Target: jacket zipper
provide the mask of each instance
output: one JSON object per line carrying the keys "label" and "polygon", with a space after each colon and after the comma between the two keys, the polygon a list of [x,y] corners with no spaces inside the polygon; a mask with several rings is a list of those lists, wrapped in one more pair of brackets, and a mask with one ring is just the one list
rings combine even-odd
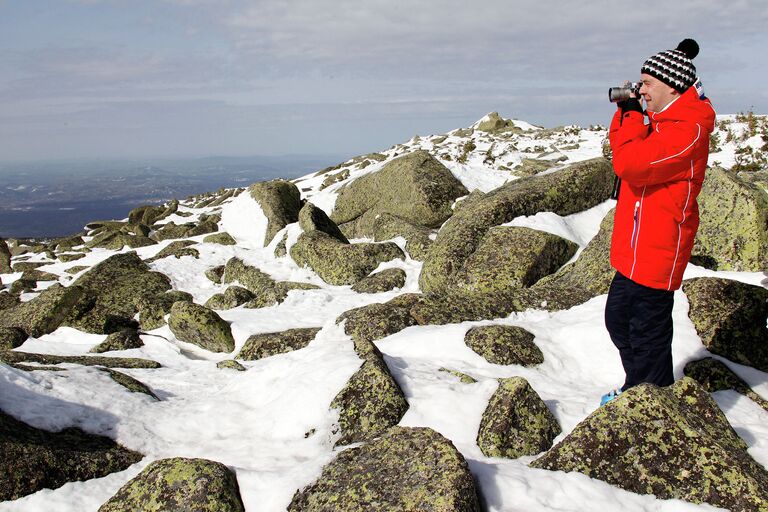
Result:
{"label": "jacket zipper", "polygon": [[640,201],[636,201],[634,208],[633,219],[633,230],[630,243],[631,248],[634,248],[636,240],[638,229],[638,211],[640,207]]}

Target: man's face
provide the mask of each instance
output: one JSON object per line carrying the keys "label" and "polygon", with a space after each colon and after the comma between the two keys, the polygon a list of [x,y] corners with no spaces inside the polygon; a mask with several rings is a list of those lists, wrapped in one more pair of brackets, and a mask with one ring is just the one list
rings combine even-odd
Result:
{"label": "man's face", "polygon": [[640,94],[646,103],[646,109],[653,112],[659,112],[680,94],[673,88],[654,77],[644,73],[641,76],[641,83]]}

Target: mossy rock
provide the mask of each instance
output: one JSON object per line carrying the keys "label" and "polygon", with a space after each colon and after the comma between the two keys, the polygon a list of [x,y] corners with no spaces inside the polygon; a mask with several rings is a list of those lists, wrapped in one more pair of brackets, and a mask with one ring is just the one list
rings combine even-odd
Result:
{"label": "mossy rock", "polygon": [[149,205],[137,207],[129,212],[128,220],[129,224],[136,225],[141,224],[150,226],[166,218],[172,214],[177,212],[179,204],[178,200],[173,200],[166,206],[155,206]]}
{"label": "mossy rock", "polygon": [[759,286],[751,285],[728,279],[703,277],[683,281],[682,287],[690,305],[688,314],[705,347],[712,353],[720,355],[738,363],[754,367],[768,373],[768,328],[765,324],[768,320],[768,290]]}
{"label": "mossy rock", "polygon": [[626,391],[579,423],[568,436],[530,466],[537,468],[568,472],[577,471],[631,492],[654,495],[659,499],[680,499],[695,503],[706,503],[733,511],[762,510],[768,508],[768,472],[747,453],[745,443],[740,439],[716,404],[705,390],[693,380],[686,377],[665,389],[649,384],[641,384]]}
{"label": "mossy rock", "polygon": [[150,238],[157,241],[162,241],[172,239],[185,238],[190,230],[194,227],[194,223],[187,223],[179,225],[175,224],[172,220],[163,225],[162,227],[151,233]]}
{"label": "mossy rock", "polygon": [[389,291],[397,288],[401,288],[405,285],[406,279],[406,274],[404,270],[399,268],[393,268],[384,270],[368,276],[359,281],[352,286],[352,290],[359,293],[376,293]]}
{"label": "mossy rock", "polygon": [[216,284],[220,284],[222,281],[225,269],[225,265],[219,265],[206,270],[205,275],[210,281]]}
{"label": "mossy rock", "polygon": [[284,233],[280,241],[275,245],[274,254],[275,258],[281,258],[287,256],[287,240],[288,236],[287,233]]}
{"label": "mossy rock", "polygon": [[252,266],[246,264],[236,256],[226,262],[222,280],[223,283],[230,283],[237,282],[257,296],[262,293],[267,289],[275,287],[275,281],[267,274]]}
{"label": "mossy rock", "polygon": [[151,271],[146,263],[141,260],[135,252],[128,252],[112,256],[92,268],[77,279],[74,284],[84,290],[88,300],[78,306],[62,324],[92,333],[109,333],[106,323],[115,318],[132,319],[138,311],[138,302],[151,300],[171,288],[169,277],[160,273]]}
{"label": "mossy rock", "polygon": [[10,284],[9,293],[18,295],[22,293],[34,291],[37,287],[37,281],[33,279],[24,279],[20,278]]}
{"label": "mossy rock", "polygon": [[[384,303],[376,303],[349,310],[343,313],[337,318],[336,323],[347,321],[344,325],[345,333],[351,336],[357,349],[361,348],[366,349],[373,344],[369,343],[400,331],[410,326],[416,325],[416,321],[410,314],[410,309],[421,296],[417,294],[404,294]],[[359,349],[357,354],[363,355]]]}
{"label": "mossy rock", "polygon": [[0,350],[9,350],[17,348],[25,342],[28,336],[21,328],[15,327],[0,327]]}
{"label": "mossy rock", "polygon": [[530,287],[543,277],[556,271],[572,257],[578,249],[578,245],[553,234],[524,227],[515,227],[500,226],[491,228],[479,242],[476,250],[466,261],[456,276],[457,285],[468,290],[486,292],[513,288]]}
{"label": "mossy rock", "polygon": [[432,230],[424,227],[413,224],[402,218],[388,213],[382,213],[375,216],[370,229],[373,235],[375,241],[379,242],[401,236],[406,239],[405,251],[414,259],[419,261],[423,261],[430,246],[433,242],[430,236]]}
{"label": "mossy rock", "polygon": [[15,294],[10,293],[7,291],[2,291],[0,294],[0,311],[4,310],[20,305],[21,303],[19,296]]}
{"label": "mossy rock", "polygon": [[231,309],[246,303],[254,298],[254,294],[247,289],[239,286],[231,286],[226,289],[224,293],[216,294],[209,298],[206,302],[205,307],[212,309],[222,310]]}
{"label": "mossy rock", "polygon": [[310,202],[306,202],[299,212],[298,221],[302,230],[306,232],[314,230],[323,232],[338,240],[343,243],[348,244],[349,240],[344,235],[339,228],[326,214],[322,209],[318,208]]}
{"label": "mossy rock", "polygon": [[31,281],[57,281],[59,277],[57,274],[55,274],[34,269],[35,270],[27,270],[22,273],[20,280]]}
{"label": "mossy rock", "polygon": [[160,400],[151,390],[150,388],[141,382],[134,378],[121,372],[108,368],[104,368],[103,371],[107,372],[111,379],[132,393],[140,393],[145,394],[158,401]]}
{"label": "mossy rock", "polygon": [[172,290],[165,293],[152,297],[140,299],[137,303],[137,308],[139,312],[139,320],[141,328],[145,330],[152,330],[166,325],[165,319],[165,315],[169,314],[172,306],[176,302],[180,301],[193,302],[193,297],[190,293],[174,290]]}
{"label": "mossy rock", "polygon": [[334,184],[344,180],[348,179],[350,175],[350,170],[346,169],[340,172],[328,175],[323,181],[319,189],[322,190]]}
{"label": "mossy rock", "polygon": [[427,151],[419,150],[389,161],[380,171],[365,175],[346,185],[339,192],[331,218],[335,223],[343,223],[351,221],[363,215],[367,210],[374,210],[378,213],[390,213],[405,219],[412,224],[429,227],[438,227],[453,214],[451,206],[455,199],[468,193],[465,187],[452,175],[450,171]]}
{"label": "mossy rock", "polygon": [[155,369],[162,366],[155,361],[138,358],[127,358],[96,356],[66,356],[32,353],[17,351],[0,351],[0,361],[13,365],[19,363],[34,363],[46,365],[69,364],[76,364],[86,366],[100,366],[112,368]]}
{"label": "mossy rock", "polygon": [[495,111],[488,114],[476,125],[476,130],[494,134],[501,132],[522,132],[522,129],[515,125],[514,121],[508,119],[504,119]]}
{"label": "mossy rock", "polygon": [[105,340],[90,350],[91,353],[101,353],[111,351],[119,351],[142,347],[144,344],[139,335],[139,332],[134,329],[126,328],[109,334]]}
{"label": "mossy rock", "polygon": [[225,232],[218,233],[206,236],[203,240],[204,243],[213,243],[223,245],[236,245],[236,241],[234,239],[229,233]]}
{"label": "mossy rock", "polygon": [[241,498],[236,475],[226,466],[218,462],[204,459],[178,458],[156,460],[148,465],[142,472],[119,489],[117,493],[99,508],[99,512],[122,512],[130,510],[153,511],[239,512],[245,511]]}
{"label": "mossy rock", "polygon": [[711,393],[723,390],[733,390],[748,397],[761,406],[764,410],[768,411],[768,401],[759,395],[744,381],[739,377],[722,362],[713,358],[706,358],[700,360],[688,362],[684,368],[684,374],[689,377],[695,380]]}
{"label": "mossy rock", "polygon": [[45,290],[32,300],[17,305],[8,309],[0,310],[0,326],[9,327],[16,327],[21,329],[30,336],[37,337],[53,332],[85,301],[86,293],[80,286],[73,285],[66,288],[57,283]]}
{"label": "mossy rock", "polygon": [[85,245],[89,248],[102,248],[117,251],[123,249],[123,247],[138,248],[153,245],[158,242],[145,236],[139,236],[119,231],[105,231],[95,237]]}
{"label": "mossy rock", "polygon": [[531,367],[543,363],[544,359],[541,351],[534,342],[534,335],[521,327],[503,325],[476,326],[468,330],[464,339],[466,345],[479,355],[492,364],[509,365],[513,364]]}
{"label": "mossy rock", "polygon": [[571,165],[555,173],[517,180],[504,185],[460,208],[441,228],[435,241],[430,247],[420,275],[420,287],[425,292],[445,291],[455,285],[456,276],[467,260],[477,249],[484,236],[491,228],[511,221],[516,217],[535,214],[542,211],[550,211],[564,216],[583,211],[599,204],[609,198],[613,189],[614,174],[611,164],[602,157]]}
{"label": "mossy rock", "polygon": [[56,489],[69,482],[82,481],[106,476],[123,470],[142,459],[142,454],[127,449],[117,444],[109,438],[86,433],[79,429],[71,427],[58,432],[50,432],[35,428],[12,417],[4,412],[0,411],[0,501],[13,500],[36,492],[43,489]]}
{"label": "mossy rock", "polygon": [[86,254],[82,253],[66,253],[64,254],[60,254],[58,255],[58,259],[63,262],[70,262],[85,258]]}
{"label": "mossy rock", "polygon": [[315,337],[321,328],[298,328],[274,333],[264,333],[250,336],[246,341],[243,347],[237,357],[243,360],[256,360],[301,349],[307,346]]}
{"label": "mossy rock", "polygon": [[295,493],[288,507],[288,512],[354,512],[367,511],[390,512],[477,512],[481,510],[473,477],[464,458],[450,441],[432,429],[420,427],[393,427],[372,442],[342,451],[333,461],[324,467],[320,476],[313,484]]}
{"label": "mossy rock", "polygon": [[72,275],[79,273],[90,268],[89,266],[79,265],[75,266],[73,266],[64,270],[65,273]]}
{"label": "mossy rock", "polygon": [[279,230],[290,224],[298,221],[298,215],[301,208],[300,190],[294,184],[285,180],[279,179],[270,181],[255,183],[248,188],[248,193],[260,206],[268,220],[267,229],[263,245],[267,247]]}
{"label": "mossy rock", "polygon": [[219,230],[218,223],[221,221],[220,216],[216,215],[216,216],[205,217],[201,215],[199,222],[195,224],[185,232],[184,237],[187,238],[216,232]]}
{"label": "mossy rock", "polygon": [[12,271],[11,261],[12,257],[10,250],[6,242],[3,238],[0,238],[0,274],[11,273]]}
{"label": "mossy rock", "polygon": [[290,255],[299,266],[308,266],[314,271],[326,282],[333,285],[350,285],[356,283],[376,269],[380,263],[398,258],[403,260],[405,257],[401,249],[394,243],[367,243],[345,244],[322,232],[314,230],[302,233],[290,251]]}
{"label": "mossy rock", "polygon": [[741,180],[732,173],[719,168],[708,168],[698,201],[700,213],[700,222],[696,236],[691,258],[692,262],[720,270],[750,271],[759,272],[768,268],[768,194],[757,187]]}
{"label": "mossy rock", "polygon": [[513,377],[500,380],[498,388],[491,398],[483,414],[477,437],[477,443],[484,455],[491,457],[517,458],[523,456],[536,454],[551,448],[554,439],[561,433],[561,427],[544,402],[523,377]]}
{"label": "mossy rock", "polygon": [[184,256],[190,256],[196,259],[199,259],[199,251],[189,246],[196,245],[196,242],[189,240],[180,240],[172,242],[162,249],[153,257],[146,260],[147,263],[151,263],[160,259],[172,256],[178,259]]}
{"label": "mossy rock", "polygon": [[20,261],[12,265],[13,272],[25,272],[35,270],[43,266],[51,264],[53,262],[38,262]]}
{"label": "mossy rock", "polygon": [[230,325],[215,312],[203,306],[189,302],[180,301],[173,304],[168,322],[169,327],[177,339],[200,346],[200,347],[213,352],[233,352],[235,345],[231,330]]}
{"label": "mossy rock", "polygon": [[533,176],[550,169],[558,164],[550,160],[545,160],[529,158],[523,158],[520,164],[513,168],[513,173],[518,176],[527,177]]}
{"label": "mossy rock", "polygon": [[219,361],[216,366],[220,369],[229,369],[239,371],[246,371],[246,368],[242,364],[232,359],[227,360]]}

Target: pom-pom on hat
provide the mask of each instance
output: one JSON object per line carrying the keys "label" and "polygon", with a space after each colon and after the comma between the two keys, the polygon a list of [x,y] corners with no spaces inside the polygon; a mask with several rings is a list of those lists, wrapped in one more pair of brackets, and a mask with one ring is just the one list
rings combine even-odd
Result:
{"label": "pom-pom on hat", "polygon": [[675,50],[669,50],[660,52],[646,60],[641,68],[641,72],[653,76],[681,93],[685,92],[697,80],[696,69],[692,62],[699,52],[699,45],[692,39],[683,39]]}

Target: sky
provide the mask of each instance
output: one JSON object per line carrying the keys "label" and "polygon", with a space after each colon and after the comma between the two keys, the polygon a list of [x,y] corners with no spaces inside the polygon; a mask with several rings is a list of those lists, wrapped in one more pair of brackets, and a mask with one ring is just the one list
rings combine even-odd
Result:
{"label": "sky", "polygon": [[607,100],[607,88],[638,77],[643,60],[689,36],[698,41],[702,51],[694,61],[706,91],[719,113],[768,112],[767,80],[768,4],[767,0],[628,1],[464,0],[129,0],[0,0],[0,161],[76,158],[125,158],[324,154],[351,156],[384,149],[418,135],[437,134],[469,125],[491,111],[544,126],[607,124],[614,109]]}

